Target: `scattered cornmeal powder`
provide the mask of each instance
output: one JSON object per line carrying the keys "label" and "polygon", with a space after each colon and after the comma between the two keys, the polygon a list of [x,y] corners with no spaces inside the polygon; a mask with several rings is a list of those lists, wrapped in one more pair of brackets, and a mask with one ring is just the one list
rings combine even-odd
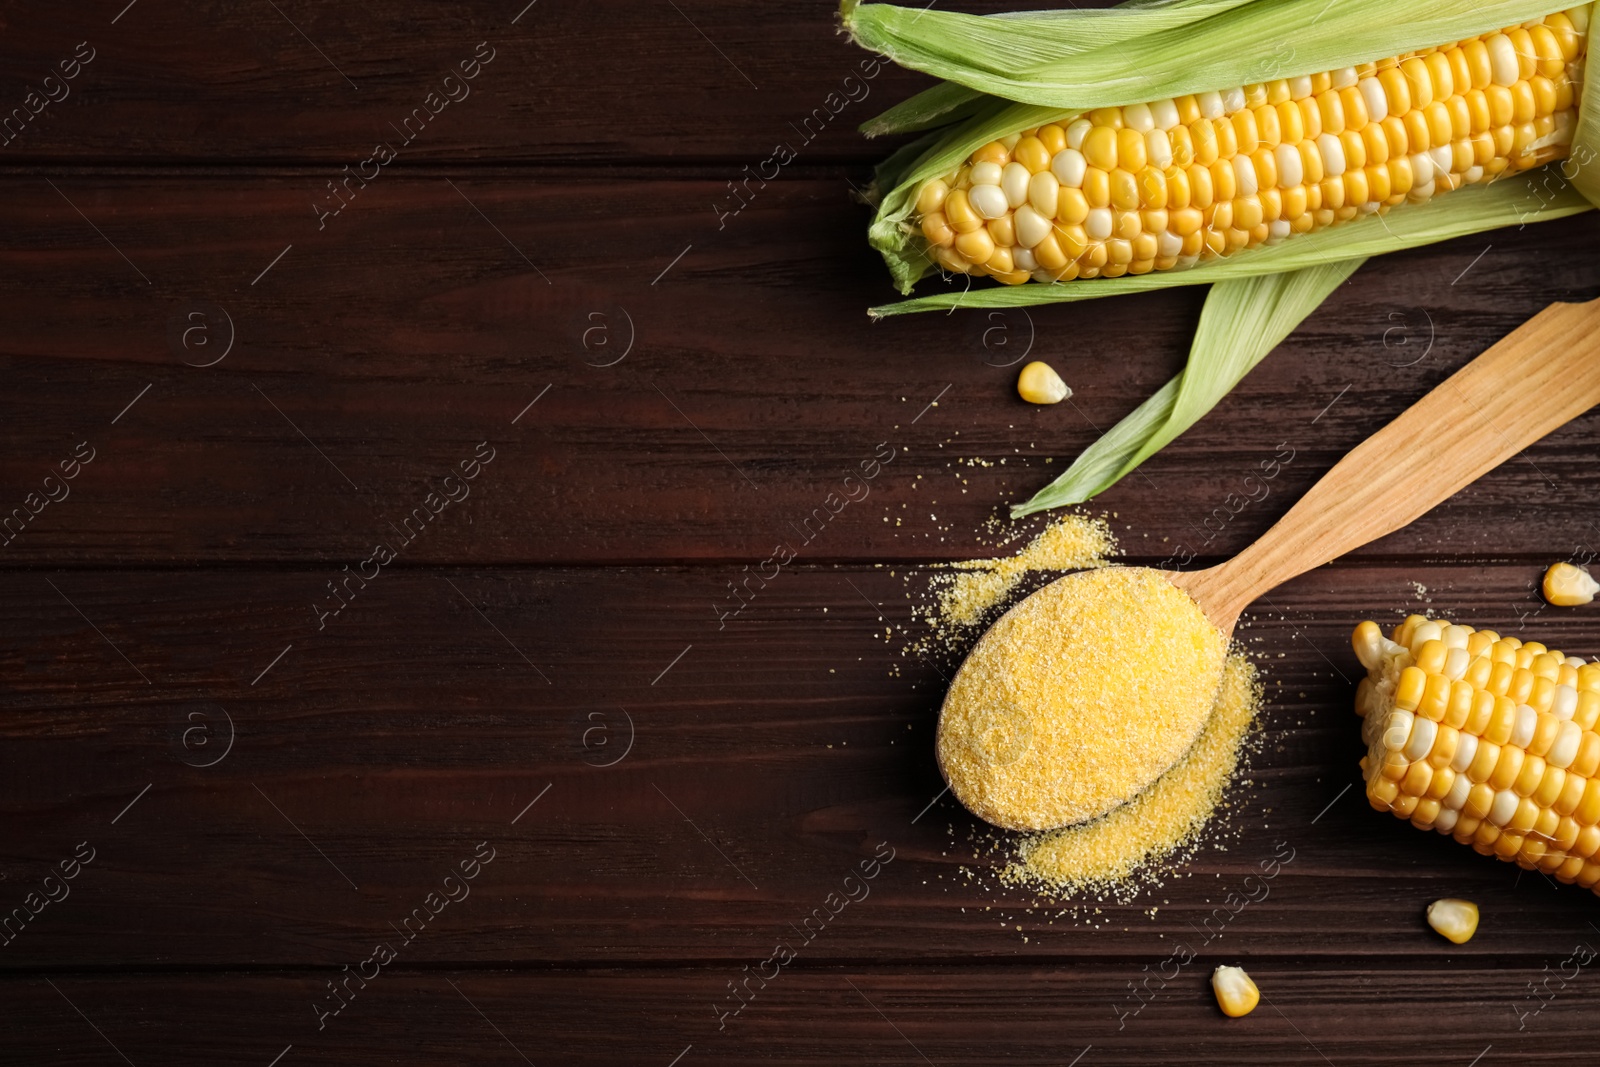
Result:
{"label": "scattered cornmeal powder", "polygon": [[1001,882],[1061,896],[1080,890],[1114,892],[1139,872],[1168,861],[1197,843],[1239,767],[1264,695],[1250,660],[1236,652],[1228,657],[1213,710],[1197,741],[1182,759],[1136,799],[1083,826],[1032,835],[1022,841],[1015,861],[1001,872]]}
{"label": "scattered cornmeal powder", "polygon": [[970,626],[980,621],[986,612],[1000,604],[1029,571],[1068,571],[1101,566],[1117,549],[1109,524],[1102,520],[1079,515],[1066,515],[1045,528],[1026,548],[1013,556],[955,562],[949,566],[959,572],[938,596],[938,614],[943,621],[958,626]]}
{"label": "scattered cornmeal powder", "polygon": [[1223,678],[1228,643],[1189,596],[1151,568],[1107,567],[1066,576],[1032,594],[995,623],[973,649],[950,687],[940,717],[936,746],[940,767],[955,796],[978,817],[1007,829],[1044,830],[1077,824],[1102,815],[1145,790],[1189,750],[1209,718]]}

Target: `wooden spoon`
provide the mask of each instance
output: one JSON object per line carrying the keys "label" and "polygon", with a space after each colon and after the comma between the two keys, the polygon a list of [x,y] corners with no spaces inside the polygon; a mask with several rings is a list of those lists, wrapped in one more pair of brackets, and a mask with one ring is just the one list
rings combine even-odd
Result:
{"label": "wooden spoon", "polygon": [[1223,564],[1194,572],[1166,572],[1171,583],[1188,592],[1222,633],[1231,635],[1242,610],[1263,594],[1286,581],[1405,526],[1523,449],[1600,403],[1600,299],[1583,304],[1554,303],[1450,377],[1338,462],[1303,498],[1254,544]]}
{"label": "wooden spoon", "polygon": [[[1259,540],[1226,563],[1194,572],[1153,572],[1188,594],[1223,636],[1231,636],[1243,608],[1276,586],[1404,526],[1533,443],[1600,402],[1600,299],[1582,305],[1554,303],[1453,375],[1343,458]],[[1159,758],[1145,758],[1124,784],[1120,768],[1107,789],[1105,776],[1091,804],[1061,793],[1061,769],[1086,767],[1103,760],[1105,743],[1097,730],[1065,728],[1043,736],[1028,710],[1006,704],[995,686],[1021,667],[1007,661],[1016,654],[1008,640],[990,637],[1029,613],[1028,602],[1079,576],[1069,576],[1031,595],[994,624],[963,665],[942,708],[938,746],[941,765],[958,799],[987,820],[1013,829],[1047,829],[1102,814],[1137,795],[1171,766],[1203,726],[1211,702],[1188,709],[1117,705],[1117,717],[1158,716],[1157,732],[1183,730],[1190,735],[1162,748]],[[1137,647],[1138,637],[1113,633],[1094,636],[1093,644],[1113,649]],[[1000,746],[973,745],[973,722],[1009,741]]]}

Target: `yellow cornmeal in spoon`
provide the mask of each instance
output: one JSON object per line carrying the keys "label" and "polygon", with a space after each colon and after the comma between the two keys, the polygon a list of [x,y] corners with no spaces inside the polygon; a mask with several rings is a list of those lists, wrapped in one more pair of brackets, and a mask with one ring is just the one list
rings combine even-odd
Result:
{"label": "yellow cornmeal in spoon", "polygon": [[942,772],[956,797],[979,818],[1008,829],[1040,830],[1070,826],[1100,816],[1139,794],[1188,752],[1209,717],[1223,679],[1227,642],[1191,598],[1156,571],[1145,568],[1110,567],[1069,575],[1034,593],[995,623],[974,648],[950,688],[940,717],[937,751]]}
{"label": "yellow cornmeal in spoon", "polygon": [[1262,702],[1262,692],[1255,670],[1243,653],[1229,655],[1213,711],[1195,745],[1175,766],[1132,801],[1085,825],[1034,835],[1023,842],[1016,861],[1001,872],[1003,882],[1058,893],[1081,889],[1113,889],[1138,872],[1170,859],[1187,845],[1197,842],[1235,774]]}

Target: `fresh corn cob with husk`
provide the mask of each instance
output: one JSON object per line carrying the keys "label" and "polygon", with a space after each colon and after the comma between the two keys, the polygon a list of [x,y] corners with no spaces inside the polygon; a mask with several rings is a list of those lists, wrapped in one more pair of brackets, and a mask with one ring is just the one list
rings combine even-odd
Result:
{"label": "fresh corn cob with husk", "polygon": [[1361,761],[1369,803],[1420,827],[1447,834],[1479,851],[1600,892],[1600,681],[1600,665],[1494,632],[1411,615],[1386,639],[1373,621],[1358,625],[1352,643],[1369,676],[1359,684],[1356,701],[1369,754]]}
{"label": "fresh corn cob with husk", "polygon": [[[902,294],[931,272],[961,280],[960,286],[870,309],[874,317],[959,308],[1008,308],[1097,298],[1181,285],[1211,284],[1184,371],[1083,452],[1052,484],[1011,510],[1014,517],[1087,500],[1119,480],[1202,416],[1369,257],[1502,227],[1570,217],[1600,205],[1600,81],[1582,78],[1594,7],[1532,0],[1136,0],[1111,9],[1041,11],[979,17],[939,9],[842,0],[842,26],[858,44],[943,81],[862,125],[869,135],[921,132],[878,167],[868,199],[877,207],[868,235]],[[972,286],[972,277],[987,273],[1010,285]]]}
{"label": "fresh corn cob with husk", "polygon": [[980,146],[955,169],[920,183],[915,220],[931,256],[948,272],[991,276],[1008,284],[1065,281],[1176,269],[1411,203],[1566,157],[1576,128],[1589,12],[1582,6],[1521,25],[1353,67],[1058,117]]}

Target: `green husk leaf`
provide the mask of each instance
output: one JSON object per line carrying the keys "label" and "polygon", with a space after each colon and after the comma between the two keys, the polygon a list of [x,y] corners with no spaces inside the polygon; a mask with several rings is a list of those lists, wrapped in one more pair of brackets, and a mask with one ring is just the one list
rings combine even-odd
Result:
{"label": "green husk leaf", "polygon": [[874,318],[931,310],[1014,307],[1074,301],[1269,274],[1388,253],[1492,229],[1574,215],[1594,208],[1562,175],[1558,162],[1498,181],[1441,194],[1424,203],[1401,205],[1386,215],[1374,215],[1291,238],[1278,245],[1258,247],[1182,270],[1054,284],[1030,283],[937,294],[868,309]]}
{"label": "green husk leaf", "polygon": [[[932,264],[910,219],[921,182],[954,170],[973,150],[988,141],[1080,111],[1338,68],[1472,35],[1561,10],[1560,0],[1431,0],[1427,3],[1386,0],[1195,0],[1221,9],[1174,27],[1164,21],[1200,10],[1183,5],[1112,10],[1101,20],[1060,12],[983,17],[846,0],[842,16],[845,27],[862,45],[886,53],[895,62],[942,76],[976,91],[1025,103],[977,103],[972,117],[946,131],[899,171],[896,185],[881,185],[881,206],[869,230],[869,241],[884,257],[897,288],[907,294]],[[1146,26],[1146,31],[1112,40],[1091,36],[1101,26],[1118,26],[1118,35]],[[955,98],[946,92],[941,107]]]}
{"label": "green husk leaf", "polygon": [[1356,258],[1275,274],[1225,280],[1215,285],[1207,296],[1185,370],[1086,449],[1058,479],[1024,503],[1011,507],[1012,518],[1085,501],[1111,486],[1209,412],[1233,387],[1365,261]]}
{"label": "green husk leaf", "polygon": [[1196,0],[1192,3],[1090,11],[1058,11],[990,16],[845,0],[841,10],[842,24],[856,42],[898,63],[994,96],[1074,112],[1346,67],[1520,23],[1572,6],[1569,0],[1430,0],[1426,3],[1384,0]]}
{"label": "green husk leaf", "polygon": [[[1111,45],[1160,29],[1184,26],[1252,0],[1132,0],[1115,8],[1095,10],[1070,9],[1045,12],[1004,14],[991,17],[1024,20],[1043,27],[1048,36],[1058,44],[1049,54],[1050,61]],[[956,82],[948,81],[932,87],[862,124],[860,130],[870,137],[925,130],[970,116],[988,95]],[[850,27],[858,5],[848,0],[843,10],[846,27]],[[878,13],[873,11],[859,17],[875,22]]]}
{"label": "green husk leaf", "polygon": [[991,98],[953,82],[942,82],[891,107],[858,127],[867,137],[875,137],[930,130],[968,119],[980,111]]}
{"label": "green husk leaf", "polygon": [[[1579,107],[1578,120],[1569,157],[1558,166],[1563,174],[1592,203],[1600,208],[1600,78],[1585,78]],[[1592,6],[1586,56],[1592,56],[1600,29],[1593,16],[1600,11]]]}

